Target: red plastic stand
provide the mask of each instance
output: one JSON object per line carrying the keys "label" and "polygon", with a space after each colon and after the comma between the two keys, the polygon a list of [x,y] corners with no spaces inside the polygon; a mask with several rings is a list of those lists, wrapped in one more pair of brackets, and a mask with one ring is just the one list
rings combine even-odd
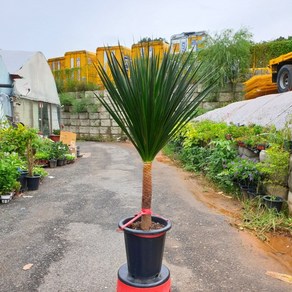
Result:
{"label": "red plastic stand", "polygon": [[122,281],[118,280],[117,287],[117,292],[156,292],[170,292],[171,286],[171,280],[169,279],[168,281],[163,284],[159,286],[149,288],[145,288],[133,287],[123,283]]}
{"label": "red plastic stand", "polygon": [[127,265],[126,263],[118,270],[117,292],[171,292],[171,284],[170,273],[167,267],[162,266],[161,272],[157,278],[151,280],[151,279],[144,281],[131,278],[128,274]]}

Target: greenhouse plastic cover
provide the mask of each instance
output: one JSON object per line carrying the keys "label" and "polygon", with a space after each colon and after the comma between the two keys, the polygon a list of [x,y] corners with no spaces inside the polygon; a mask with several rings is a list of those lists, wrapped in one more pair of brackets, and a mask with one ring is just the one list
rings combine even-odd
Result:
{"label": "greenhouse plastic cover", "polygon": [[60,103],[54,78],[50,68],[44,55],[40,52],[9,51],[5,50],[0,50],[0,54],[8,71],[11,75],[18,76],[14,79],[13,90],[13,95],[26,99],[46,102],[59,105]]}
{"label": "greenhouse plastic cover", "polygon": [[292,113],[292,92],[282,93],[262,96],[252,100],[247,100],[233,103],[221,108],[213,110],[194,119],[197,121],[208,120],[219,122],[225,122],[229,124],[231,123],[239,125],[246,125],[255,124],[265,126],[275,125],[276,129],[283,129],[289,122],[291,127]]}

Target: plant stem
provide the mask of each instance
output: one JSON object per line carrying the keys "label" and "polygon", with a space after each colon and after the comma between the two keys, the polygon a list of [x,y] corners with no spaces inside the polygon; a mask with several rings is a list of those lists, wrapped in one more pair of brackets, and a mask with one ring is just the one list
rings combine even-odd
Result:
{"label": "plant stem", "polygon": [[[152,162],[145,162],[143,165],[143,178],[142,199],[142,209],[151,209],[152,193]],[[151,215],[149,214],[145,215],[143,215],[141,221],[141,229],[144,230],[149,230],[151,226]]]}

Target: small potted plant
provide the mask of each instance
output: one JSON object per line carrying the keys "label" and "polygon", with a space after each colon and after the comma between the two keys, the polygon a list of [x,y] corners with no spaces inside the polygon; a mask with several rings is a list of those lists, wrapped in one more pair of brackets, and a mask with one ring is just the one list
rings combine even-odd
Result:
{"label": "small potted plant", "polygon": [[52,141],[56,142],[60,141],[60,129],[54,129],[52,133],[52,134],[49,135],[49,137]]}
{"label": "small potted plant", "polygon": [[59,141],[60,142],[55,142],[56,151],[57,165],[58,166],[62,166],[66,164],[66,154],[69,154],[69,149],[68,145],[64,144],[63,142]]}
{"label": "small potted plant", "polygon": [[69,153],[65,154],[65,156],[67,164],[71,164],[75,162],[75,155],[73,154],[67,154]]}
{"label": "small potted plant", "polygon": [[279,212],[281,211],[284,200],[282,197],[273,195],[264,195],[262,199],[264,203],[267,208],[272,208]]}
{"label": "small potted plant", "polygon": [[49,151],[49,166],[50,168],[54,168],[57,167],[58,148],[58,146],[57,142],[53,142],[55,143],[51,143]]}

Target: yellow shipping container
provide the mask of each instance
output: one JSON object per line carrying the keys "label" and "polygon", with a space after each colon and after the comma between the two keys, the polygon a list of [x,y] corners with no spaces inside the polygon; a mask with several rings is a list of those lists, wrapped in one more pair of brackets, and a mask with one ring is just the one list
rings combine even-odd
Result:
{"label": "yellow shipping container", "polygon": [[204,46],[204,41],[207,35],[208,34],[204,31],[201,31],[197,32],[184,32],[180,34],[176,34],[171,36],[170,44],[172,53],[181,53],[192,50],[197,51],[201,50]]}
{"label": "yellow shipping container", "polygon": [[[108,63],[107,58],[107,53],[109,50],[112,55],[113,53],[120,63],[122,59],[122,55],[124,57],[124,61],[126,65],[130,62],[131,55],[131,51],[129,48],[121,46],[110,46],[106,47],[98,47],[96,50],[96,54],[97,62],[103,66],[105,70],[109,73]],[[99,77],[98,76],[97,82],[99,86],[103,88],[102,82],[101,81]]]}
{"label": "yellow shipping container", "polygon": [[63,57],[55,57],[57,58],[52,58],[48,59],[48,63],[53,73],[56,71],[63,70],[64,68],[64,64],[65,58]]}
{"label": "yellow shipping container", "polygon": [[159,58],[162,58],[164,52],[166,52],[169,48],[169,44],[161,40],[162,41],[155,41],[145,42],[134,44],[132,46],[131,55],[133,59],[139,57],[144,53],[149,53],[156,56],[159,56]]}
{"label": "yellow shipping container", "polygon": [[65,55],[64,65],[66,72],[66,78],[79,82],[96,84],[98,75],[94,65],[96,61],[96,57],[95,53],[82,50],[80,51],[76,51],[66,52]]}

